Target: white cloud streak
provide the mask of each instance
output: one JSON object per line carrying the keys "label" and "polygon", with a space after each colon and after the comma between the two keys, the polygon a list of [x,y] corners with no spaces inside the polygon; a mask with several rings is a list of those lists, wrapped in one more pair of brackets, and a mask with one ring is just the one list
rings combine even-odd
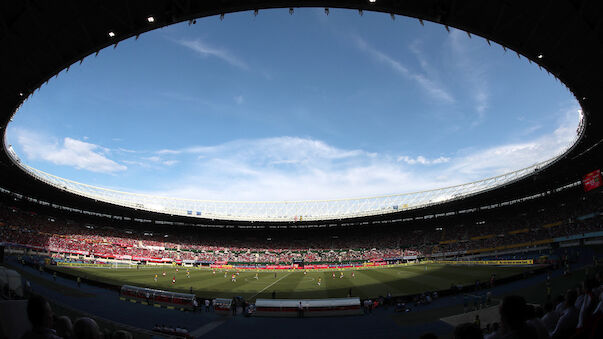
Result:
{"label": "white cloud streak", "polygon": [[227,50],[212,46],[209,44],[200,40],[185,40],[183,39],[176,42],[181,45],[190,49],[200,55],[204,57],[215,57],[220,59],[232,65],[241,69],[248,70],[249,68],[246,62],[237,57]]}
{"label": "white cloud streak", "polygon": [[162,150],[165,153],[191,159],[192,169],[157,189],[146,193],[201,199],[232,200],[281,200],[324,199],[372,196],[383,194],[411,192],[465,183],[520,169],[548,159],[564,150],[575,136],[576,118],[573,110],[560,119],[558,128],[549,134],[519,143],[509,143],[494,147],[462,151],[450,155],[431,158],[423,155],[413,156],[406,155],[396,156],[357,149],[342,149],[318,140],[293,137],[284,137],[233,141],[213,146],[199,146],[173,150]]}
{"label": "white cloud streak", "polygon": [[527,167],[559,155],[568,148],[577,135],[576,130],[579,122],[578,107],[573,107],[563,112],[559,120],[558,127],[551,133],[522,142],[505,144],[460,155],[451,162],[450,166],[445,172],[445,176],[463,178],[466,182],[497,175]]}
{"label": "white cloud streak", "polygon": [[477,119],[473,123],[474,127],[482,123],[486,117],[487,110],[489,107],[490,92],[483,60],[476,60],[469,46],[468,48],[465,32],[454,28],[449,35],[450,47],[453,59],[457,67],[461,70],[463,75],[462,79],[471,87],[472,98]]}
{"label": "white cloud streak", "polygon": [[156,164],[161,164],[167,166],[172,166],[180,162],[179,160],[166,160],[159,156],[153,155],[155,156],[143,157],[142,160]]}
{"label": "white cloud streak", "polygon": [[68,166],[93,172],[110,174],[127,170],[127,167],[112,160],[107,157],[108,149],[101,147],[101,146],[67,137],[61,141],[55,140],[50,140],[30,131],[18,129],[16,132],[18,142],[26,156],[30,160],[43,160],[58,165]]}
{"label": "white cloud streak", "polygon": [[[120,162],[133,166],[139,175],[157,175],[157,169],[170,167],[166,178],[157,177],[155,189],[149,190],[132,187],[137,192],[159,195],[199,199],[230,200],[294,200],[360,197],[384,194],[411,192],[465,183],[523,168],[545,160],[565,150],[576,134],[578,108],[573,107],[562,114],[557,127],[553,132],[521,142],[505,144],[493,147],[461,151],[444,156],[432,157],[425,155],[396,155],[370,152],[360,149],[343,149],[319,140],[288,136],[271,138],[236,140],[216,145],[187,147],[179,149],[166,149],[152,153],[147,156],[130,158],[134,154],[116,153],[129,157]],[[126,166],[117,163],[106,156],[110,151],[100,146],[65,137],[61,142],[45,139],[34,133],[17,129],[17,142],[29,160],[39,160],[96,172],[114,173],[126,170]],[[177,163],[182,165],[170,168]]]}
{"label": "white cloud streak", "polygon": [[[442,102],[449,104],[455,102],[453,95],[446,90],[443,86],[433,79],[425,74],[414,72],[410,70],[404,65],[387,54],[369,45],[365,40],[358,36],[354,36],[353,38],[357,48],[367,53],[377,61],[388,65],[392,70],[406,78],[414,81],[422,88],[426,91],[428,95]],[[425,62],[424,58],[421,62]]]}
{"label": "white cloud streak", "polygon": [[450,161],[450,157],[440,157],[432,159],[428,159],[423,156],[418,156],[414,158],[407,156],[400,156],[399,158],[398,156],[398,161],[402,161],[410,165],[418,164],[425,165],[432,165],[446,163]]}

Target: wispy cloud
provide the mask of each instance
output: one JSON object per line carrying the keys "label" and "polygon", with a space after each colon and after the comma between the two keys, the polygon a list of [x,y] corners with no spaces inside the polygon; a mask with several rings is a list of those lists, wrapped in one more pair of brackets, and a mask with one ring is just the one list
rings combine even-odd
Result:
{"label": "wispy cloud", "polygon": [[188,40],[183,39],[175,41],[179,44],[190,49],[200,55],[204,57],[216,57],[234,66],[246,70],[250,68],[245,61],[232,54],[232,53],[225,49],[213,46],[199,39],[195,40]]}
{"label": "wispy cloud", "polygon": [[124,171],[128,168],[106,157],[109,150],[98,145],[74,139],[67,137],[62,140],[51,139],[27,130],[18,129],[16,131],[17,141],[25,154],[28,160],[43,160],[58,165],[69,166],[94,172],[103,173],[114,173]]}
{"label": "wispy cloud", "polygon": [[156,164],[161,164],[167,166],[172,166],[180,162],[179,160],[167,160],[162,158],[162,157],[154,155],[155,156],[143,157],[140,159]]}
{"label": "wispy cloud", "polygon": [[463,75],[462,80],[466,82],[470,87],[470,93],[472,93],[472,98],[475,112],[477,116],[472,125],[476,126],[482,123],[486,117],[487,110],[489,107],[490,92],[483,60],[475,60],[474,53],[475,47],[468,47],[466,33],[460,30],[453,29],[449,35],[450,47],[455,66],[460,69]]}
{"label": "wispy cloud", "polygon": [[163,187],[147,193],[203,199],[234,200],[281,200],[322,199],[371,196],[382,194],[410,192],[470,182],[526,167],[547,159],[563,151],[574,137],[577,124],[575,110],[571,110],[561,117],[557,129],[549,134],[519,143],[510,143],[488,148],[475,149],[437,157],[396,155],[371,152],[360,149],[344,149],[313,139],[293,137],[237,140],[212,146],[196,146],[173,150],[163,150],[164,154],[179,155],[178,159],[190,159],[190,169],[173,180],[166,182]]}
{"label": "wispy cloud", "polygon": [[359,150],[343,150],[329,145],[322,141],[312,139],[287,136],[279,137],[259,139],[240,139],[231,141],[223,144],[211,146],[192,146],[179,149],[163,149],[156,152],[158,154],[190,154],[213,155],[237,150],[249,157],[261,154],[263,158],[271,159],[274,161],[288,159],[308,159],[314,157],[333,159],[340,159],[358,156],[362,154],[370,155],[373,154]]}
{"label": "wispy cloud", "polygon": [[115,153],[100,146],[69,138],[60,141],[45,139],[29,131],[17,130],[17,142],[29,160],[40,160],[96,172],[113,173],[126,170],[126,166],[108,158],[108,153],[123,157],[120,163],[131,165],[131,169],[142,175],[147,174],[157,175],[157,169],[167,170],[169,177],[156,181],[154,190],[145,190],[140,187],[132,187],[134,191],[169,196],[202,199],[235,200],[286,200],[343,198],[418,191],[469,182],[526,167],[549,158],[563,151],[576,134],[578,107],[573,107],[560,115],[558,126],[553,132],[518,143],[509,143],[487,148],[474,149],[436,157],[387,154],[357,149],[346,149],[315,139],[288,136],[256,139],[240,139],[220,144],[206,146],[201,145],[172,149],[134,153]]}
{"label": "wispy cloud", "polygon": [[553,132],[524,142],[505,144],[485,149],[476,150],[466,154],[460,154],[451,162],[450,166],[446,171],[446,176],[451,177],[455,176],[469,180],[474,180],[504,173],[523,168],[548,159],[563,152],[575,138],[579,120],[578,115],[578,107],[573,107],[563,112],[559,119],[558,126]]}
{"label": "wispy cloud", "polygon": [[163,164],[167,166],[172,166],[179,163],[181,161],[177,160],[166,160],[162,161]]}
{"label": "wispy cloud", "polygon": [[444,103],[453,103],[455,100],[452,94],[447,91],[444,86],[425,74],[412,71],[400,62],[387,54],[370,45],[362,38],[358,36],[353,36],[353,39],[357,48],[367,53],[377,61],[388,65],[392,70],[406,78],[414,81],[432,97]]}
{"label": "wispy cloud", "polygon": [[402,161],[410,165],[418,164],[425,165],[439,164],[446,163],[450,161],[450,157],[444,157],[442,156],[437,158],[431,159],[429,159],[423,156],[418,156],[414,158],[407,156],[400,156],[399,158],[398,156],[398,161]]}
{"label": "wispy cloud", "polygon": [[138,151],[133,150],[119,147],[118,149],[117,147],[117,151],[128,153],[138,153]]}
{"label": "wispy cloud", "polygon": [[161,155],[167,155],[190,154],[196,154],[210,152],[216,150],[216,146],[190,146],[192,147],[187,147],[179,149],[162,149],[155,152],[154,153]]}

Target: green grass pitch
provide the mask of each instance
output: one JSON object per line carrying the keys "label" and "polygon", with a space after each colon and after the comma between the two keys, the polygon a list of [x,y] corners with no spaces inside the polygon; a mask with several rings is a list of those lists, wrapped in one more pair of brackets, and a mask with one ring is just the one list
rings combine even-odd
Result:
{"label": "green grass pitch", "polygon": [[[249,300],[260,298],[271,298],[274,291],[277,298],[324,298],[347,297],[351,289],[351,295],[362,298],[388,295],[388,291],[394,296],[406,295],[449,288],[451,284],[460,285],[473,285],[475,281],[488,282],[493,272],[499,278],[522,273],[533,268],[524,267],[470,266],[431,264],[399,267],[318,271],[310,270],[305,275],[303,270],[289,271],[241,270],[234,283],[230,279],[235,270],[215,270],[191,268],[189,279],[186,274],[186,268],[165,267],[144,267],[139,269],[55,267],[56,270],[88,279],[119,285],[127,284],[143,287],[189,293],[191,288],[196,295],[204,297],[226,297],[241,296]],[[172,279],[175,275],[176,283],[172,285]],[[153,280],[157,273],[157,283]],[[166,276],[161,275],[166,271]]]}

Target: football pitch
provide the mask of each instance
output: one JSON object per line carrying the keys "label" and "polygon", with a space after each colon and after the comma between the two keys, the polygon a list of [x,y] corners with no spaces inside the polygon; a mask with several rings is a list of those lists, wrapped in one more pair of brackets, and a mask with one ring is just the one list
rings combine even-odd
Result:
{"label": "football pitch", "polygon": [[[91,280],[117,285],[128,285],[188,293],[192,290],[197,295],[203,297],[226,297],[241,296],[249,300],[260,298],[271,298],[274,292],[275,298],[327,298],[346,297],[350,294],[362,298],[371,298],[379,296],[386,296],[388,292],[395,296],[409,295],[430,291],[448,289],[452,285],[473,285],[477,281],[488,282],[493,273],[499,279],[534,269],[530,267],[444,265],[440,264],[417,265],[398,267],[316,271],[310,269],[305,274],[303,270],[287,271],[241,270],[237,276],[235,270],[218,270],[191,268],[187,278],[186,268],[179,267],[177,273],[175,267],[111,268],[101,268],[53,267],[57,271]],[[236,274],[236,282],[232,278],[232,274]],[[175,276],[175,283],[171,282]]]}

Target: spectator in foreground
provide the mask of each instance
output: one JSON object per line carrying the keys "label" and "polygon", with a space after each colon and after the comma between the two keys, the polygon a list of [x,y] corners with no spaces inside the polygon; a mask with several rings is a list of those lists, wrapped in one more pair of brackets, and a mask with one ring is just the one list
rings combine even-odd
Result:
{"label": "spectator in foreground", "polygon": [[550,333],[555,329],[558,320],[560,316],[558,312],[554,310],[553,305],[550,301],[545,304],[544,309],[546,313],[545,314],[541,319],[547,331]]}
{"label": "spectator in foreground", "polygon": [[597,281],[592,278],[588,278],[583,282],[584,288],[584,296],[582,300],[582,304],[577,307],[579,314],[579,319],[578,323],[577,328],[583,328],[589,321],[591,319],[595,309],[596,309],[598,296],[592,292],[598,287],[599,287]]}
{"label": "spectator in foreground", "polygon": [[74,339],[100,339],[102,336],[99,327],[95,321],[90,318],[84,317],[76,320],[73,326]]}
{"label": "spectator in foreground", "polygon": [[538,333],[533,327],[526,324],[526,303],[524,298],[519,296],[506,296],[503,301],[499,309],[502,324],[499,330],[486,337],[489,339],[510,338],[522,338],[531,339],[538,338]]}
{"label": "spectator in foreground", "polygon": [[65,339],[71,339],[72,337],[73,330],[73,326],[70,318],[66,316],[61,316],[56,318],[54,327],[56,331],[57,335]]}
{"label": "spectator in foreground", "polygon": [[32,329],[23,335],[22,339],[36,339],[40,338],[49,339],[60,339],[53,327],[53,313],[50,305],[44,297],[35,295],[28,300],[27,309],[27,315],[32,327]]}
{"label": "spectator in foreground", "polygon": [[575,331],[577,324],[578,324],[579,312],[576,308],[575,304],[577,297],[577,293],[575,289],[569,289],[566,294],[564,308],[560,317],[554,330],[551,334],[551,338],[563,338],[571,336]]}
{"label": "spectator in foreground", "polygon": [[526,305],[526,321],[527,325],[532,326],[537,333],[537,339],[549,339],[549,334],[545,326],[543,321],[536,315],[536,308],[532,305]]}
{"label": "spectator in foreground", "polygon": [[474,323],[464,323],[457,326],[454,331],[454,339],[482,339],[483,335],[481,329]]}

